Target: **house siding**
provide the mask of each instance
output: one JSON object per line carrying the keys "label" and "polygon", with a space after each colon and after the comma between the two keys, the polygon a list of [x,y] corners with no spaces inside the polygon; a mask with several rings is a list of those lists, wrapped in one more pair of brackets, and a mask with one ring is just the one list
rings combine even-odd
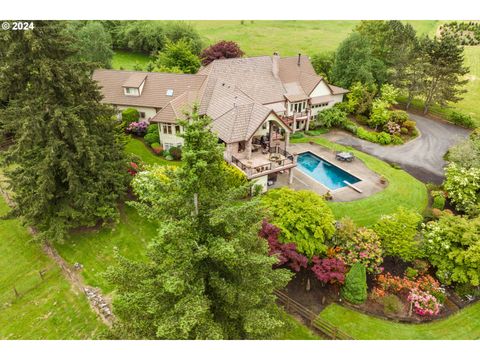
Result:
{"label": "house siding", "polygon": [[134,108],[138,110],[140,112],[144,112],[145,114],[145,118],[140,118],[140,120],[147,120],[147,121],[151,118],[157,113],[157,109],[153,108],[145,107],[131,106],[127,106],[119,105],[115,107],[121,112],[126,109],[130,108]]}

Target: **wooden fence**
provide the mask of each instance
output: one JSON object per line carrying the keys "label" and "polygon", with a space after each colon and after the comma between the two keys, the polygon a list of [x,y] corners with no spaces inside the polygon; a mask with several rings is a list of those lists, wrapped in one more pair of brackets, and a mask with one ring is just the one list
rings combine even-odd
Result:
{"label": "wooden fence", "polygon": [[0,286],[0,309],[4,306],[8,306],[14,303],[14,302],[30,292],[36,289],[44,284],[44,281],[48,280],[54,274],[50,272],[51,267],[30,272],[30,273],[22,275],[21,277],[17,278],[13,285],[5,286]]}
{"label": "wooden fence", "polygon": [[327,321],[323,319],[319,318],[319,316],[304,306],[292,299],[288,295],[281,291],[276,291],[275,293],[279,301],[285,308],[286,312],[292,312],[296,313],[306,320],[308,325],[313,328],[325,335],[329,338],[335,340],[353,340],[353,338]]}

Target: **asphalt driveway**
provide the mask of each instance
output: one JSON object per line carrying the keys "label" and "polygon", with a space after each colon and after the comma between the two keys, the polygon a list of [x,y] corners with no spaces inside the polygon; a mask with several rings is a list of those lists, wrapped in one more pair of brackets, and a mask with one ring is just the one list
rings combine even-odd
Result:
{"label": "asphalt driveway", "polygon": [[339,144],[350,146],[379,158],[388,162],[397,164],[421,181],[439,184],[443,181],[445,161],[443,160],[443,156],[452,145],[468,137],[470,130],[465,129],[448,123],[434,120],[421,116],[415,114],[409,113],[410,117],[417,122],[417,126],[420,131],[421,135],[415,139],[405,144],[396,146],[383,146],[359,139],[344,131],[336,130],[324,135],[328,139]]}

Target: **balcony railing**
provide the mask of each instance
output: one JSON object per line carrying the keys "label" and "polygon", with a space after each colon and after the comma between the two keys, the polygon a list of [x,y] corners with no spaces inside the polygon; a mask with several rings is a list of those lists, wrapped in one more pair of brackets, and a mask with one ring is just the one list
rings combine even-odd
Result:
{"label": "balcony railing", "polygon": [[[265,173],[270,173],[277,169],[281,169],[287,166],[295,164],[295,159],[293,155],[282,149],[275,151],[275,149],[270,149],[269,158],[265,158],[266,163],[260,165],[254,166],[250,166],[246,164],[241,160],[233,156],[231,158],[231,163],[241,169],[249,178],[256,177],[260,176]],[[275,159],[275,155],[279,155],[277,159]]]}

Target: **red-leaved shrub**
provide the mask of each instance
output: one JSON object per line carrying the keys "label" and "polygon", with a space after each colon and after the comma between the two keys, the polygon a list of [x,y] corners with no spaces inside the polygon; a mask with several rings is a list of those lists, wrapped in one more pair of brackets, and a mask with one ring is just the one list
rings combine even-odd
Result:
{"label": "red-leaved shrub", "polygon": [[345,280],[345,276],[346,268],[345,264],[342,260],[335,258],[325,258],[321,259],[315,256],[311,259],[314,264],[311,269],[315,275],[317,279],[323,283],[327,283],[334,284],[336,283],[343,284]]}

